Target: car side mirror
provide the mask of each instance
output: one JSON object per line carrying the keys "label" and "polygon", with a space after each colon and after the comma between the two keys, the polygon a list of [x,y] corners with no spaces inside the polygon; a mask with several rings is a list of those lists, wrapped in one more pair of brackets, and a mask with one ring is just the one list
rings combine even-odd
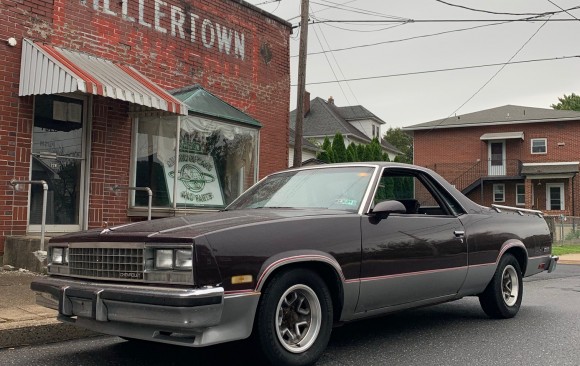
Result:
{"label": "car side mirror", "polygon": [[388,200],[382,201],[377,203],[374,207],[371,213],[374,216],[378,218],[383,219],[387,218],[389,214],[396,213],[401,214],[405,214],[407,211],[405,206],[401,202],[394,200]]}

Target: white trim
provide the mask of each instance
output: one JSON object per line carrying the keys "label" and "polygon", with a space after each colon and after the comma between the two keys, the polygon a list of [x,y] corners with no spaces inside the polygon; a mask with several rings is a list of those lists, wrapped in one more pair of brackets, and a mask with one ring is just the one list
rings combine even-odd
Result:
{"label": "white trim", "polygon": [[[531,139],[530,140],[530,153],[534,155],[543,155],[547,154],[547,138],[533,138]],[[544,149],[546,149],[542,152],[535,152],[533,151],[534,145],[534,141],[543,141],[544,143]]]}
{"label": "white trim", "polygon": [[516,139],[520,139],[524,140],[524,132],[505,132],[501,133],[487,133],[483,134],[480,138],[480,140],[490,141],[491,140],[495,140]]}
{"label": "white trim", "polygon": [[551,201],[550,188],[554,188],[555,187],[560,188],[560,209],[558,210],[565,210],[565,198],[564,183],[547,183],[546,186],[546,210],[552,210],[551,205]]}
{"label": "white trim", "polygon": [[[501,183],[502,184],[493,184],[492,191],[492,196],[493,202],[505,202],[505,195],[506,197],[505,190],[505,184]],[[496,187],[502,187],[502,199],[500,200],[496,200]]]}
{"label": "white trim", "polygon": [[[516,198],[515,203],[516,201],[516,206],[525,206],[525,184],[523,183],[517,183],[515,186],[515,196]],[[523,202],[518,202],[518,187],[521,186],[524,188],[524,192],[523,194],[524,198]]]}

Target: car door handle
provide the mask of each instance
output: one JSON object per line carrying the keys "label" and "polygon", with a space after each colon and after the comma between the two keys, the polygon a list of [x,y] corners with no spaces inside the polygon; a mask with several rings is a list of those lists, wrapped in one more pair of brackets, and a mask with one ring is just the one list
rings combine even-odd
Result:
{"label": "car door handle", "polygon": [[455,230],[454,233],[455,236],[458,237],[463,237],[465,235],[465,231],[461,230]]}

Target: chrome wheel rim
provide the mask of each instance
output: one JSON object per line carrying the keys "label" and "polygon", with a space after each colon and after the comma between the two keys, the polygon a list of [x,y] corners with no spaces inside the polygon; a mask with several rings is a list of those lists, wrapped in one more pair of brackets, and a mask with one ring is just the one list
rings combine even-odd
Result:
{"label": "chrome wheel rim", "polygon": [[502,275],[502,293],[504,301],[507,306],[513,306],[517,301],[519,293],[519,282],[516,270],[513,266],[509,265],[504,268]]}
{"label": "chrome wheel rim", "polygon": [[290,352],[295,353],[300,353],[304,352],[310,348],[316,340],[321,327],[322,312],[320,303],[314,291],[306,285],[298,284],[287,289],[278,302],[276,314],[276,331],[278,339],[283,347]]}

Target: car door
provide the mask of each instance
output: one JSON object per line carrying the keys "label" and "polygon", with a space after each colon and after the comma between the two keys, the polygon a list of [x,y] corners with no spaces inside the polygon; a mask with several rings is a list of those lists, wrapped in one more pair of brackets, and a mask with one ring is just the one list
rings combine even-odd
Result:
{"label": "car door", "polygon": [[427,174],[417,170],[402,168],[384,170],[374,197],[375,203],[382,200],[397,200],[405,206],[406,214],[391,214],[382,220],[372,215],[362,217],[361,227],[362,235],[362,252],[360,297],[356,312],[372,310],[453,295],[459,291],[467,272],[467,246],[464,239],[464,229],[458,217],[462,208]]}

